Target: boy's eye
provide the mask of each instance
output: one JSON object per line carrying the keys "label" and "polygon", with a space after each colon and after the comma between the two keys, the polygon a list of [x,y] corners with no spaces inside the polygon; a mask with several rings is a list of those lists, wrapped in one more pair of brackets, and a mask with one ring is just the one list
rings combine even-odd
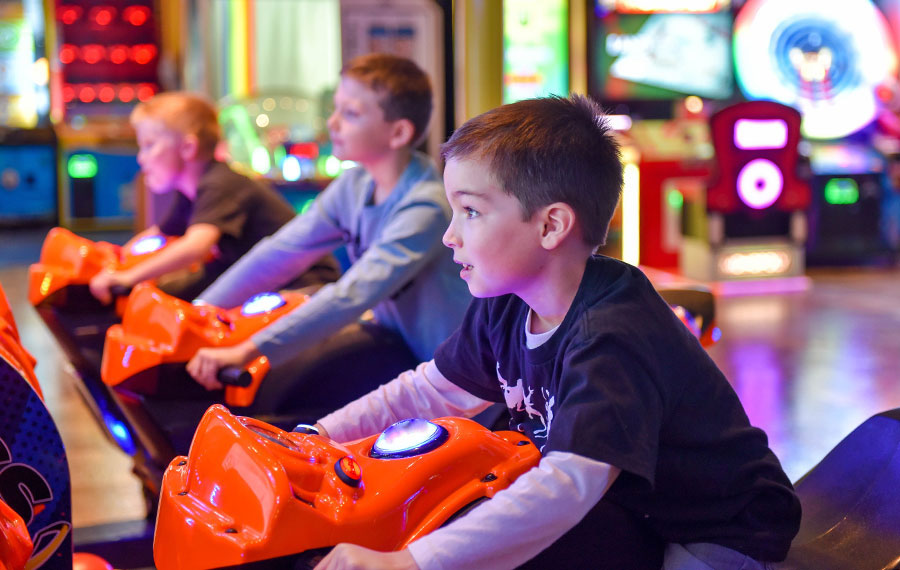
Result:
{"label": "boy's eye", "polygon": [[479,213],[478,211],[472,208],[468,207],[463,208],[465,216],[467,219],[471,219],[476,217],[480,214]]}

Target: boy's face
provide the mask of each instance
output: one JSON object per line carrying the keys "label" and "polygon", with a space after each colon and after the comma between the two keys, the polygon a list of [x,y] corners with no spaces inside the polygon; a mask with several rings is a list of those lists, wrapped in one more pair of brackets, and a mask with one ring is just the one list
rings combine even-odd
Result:
{"label": "boy's face", "polygon": [[544,252],[540,245],[541,229],[535,218],[523,222],[521,205],[515,197],[505,193],[493,176],[488,164],[481,161],[463,158],[447,161],[444,173],[445,190],[452,209],[452,220],[443,237],[444,244],[453,250],[455,262],[463,266],[459,276],[466,281],[471,294],[476,297],[489,297],[512,293],[524,298],[529,297],[529,292],[536,289]]}
{"label": "boy's face", "polygon": [[327,122],[334,155],[341,160],[352,160],[366,165],[384,156],[391,148],[390,137],[393,123],[385,120],[383,110],[379,104],[380,96],[366,85],[351,77],[344,77],[340,81],[334,96],[334,111]]}
{"label": "boy's face", "polygon": [[137,159],[144,177],[145,186],[155,193],[161,193],[176,189],[185,165],[181,155],[181,134],[168,129],[161,121],[149,118],[141,121],[135,125],[136,138],[139,149]]}

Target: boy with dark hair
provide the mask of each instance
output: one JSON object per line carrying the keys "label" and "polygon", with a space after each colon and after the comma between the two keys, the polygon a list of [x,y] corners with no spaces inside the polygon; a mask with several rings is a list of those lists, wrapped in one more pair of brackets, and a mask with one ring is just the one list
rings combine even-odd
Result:
{"label": "boy with dark hair", "polygon": [[[126,270],[99,273],[91,281],[90,288],[95,297],[106,304],[111,300],[110,287],[116,285],[128,287],[149,279],[159,278],[158,286],[167,293],[190,301],[261,239],[277,230],[295,216],[292,206],[271,187],[233,171],[227,164],[217,161],[214,156],[221,134],[214,105],[202,96],[185,92],[165,92],[137,105],[129,118],[135,129],[138,147],[137,159],[147,188],[156,195],[175,191],[170,209],[161,221],[133,237],[125,247],[148,235],[162,234],[181,237],[178,241],[145,261]],[[336,260],[327,256],[295,286],[313,285],[335,280],[339,273]]]}
{"label": "boy with dark hair", "polygon": [[636,267],[592,253],[604,240],[623,183],[619,150],[597,105],[585,97],[525,100],[490,111],[463,124],[443,147],[445,188],[454,214],[444,239],[474,297],[461,326],[436,352],[435,358],[319,421],[320,432],[342,442],[377,433],[400,418],[475,414],[491,402],[505,402],[511,414],[511,428],[527,434],[543,454],[539,465],[465,516],[393,553],[378,553],[350,544],[337,545],[318,568],[512,568],[523,564],[537,568],[759,569],[784,558],[799,526],[800,503],[762,431],[751,426],[735,392],[704,350]]}
{"label": "boy with dark hair", "polygon": [[[305,303],[234,347],[201,349],[188,364],[188,371],[199,383],[212,390],[220,387],[215,373],[226,365],[241,366],[264,354],[274,367],[288,363],[296,370],[322,360],[326,342],[340,344],[336,339],[358,335],[362,313],[372,309],[378,338],[398,336],[408,350],[402,362],[378,381],[392,378],[397,371],[433,356],[434,349],[457,327],[471,296],[457,277],[451,254],[440,241],[451,215],[436,167],[426,155],[412,149],[425,136],[432,108],[432,91],[427,75],[410,60],[386,54],[369,54],[353,59],[343,69],[334,98],[335,108],[327,123],[335,157],[357,162],[359,166],[344,172],[318,196],[311,208],[254,248],[199,297],[201,301],[220,306],[234,305],[261,291],[271,290],[305,269],[314,258],[345,244],[352,264],[338,281],[322,288]],[[333,392],[353,393],[353,384],[366,383],[356,395],[369,391],[377,366],[367,362],[347,363],[357,368],[342,375]]]}

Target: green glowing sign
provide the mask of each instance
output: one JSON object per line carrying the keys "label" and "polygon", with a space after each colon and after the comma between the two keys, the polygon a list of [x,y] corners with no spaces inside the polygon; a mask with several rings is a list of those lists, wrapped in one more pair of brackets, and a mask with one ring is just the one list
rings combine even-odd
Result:
{"label": "green glowing sign", "polygon": [[67,171],[70,178],[81,179],[92,178],[96,176],[98,171],[97,161],[95,156],[90,154],[74,154],[69,157],[67,167]]}
{"label": "green glowing sign", "polygon": [[824,191],[824,197],[826,202],[833,205],[848,205],[856,203],[859,198],[859,189],[855,180],[848,178],[832,178],[825,184]]}

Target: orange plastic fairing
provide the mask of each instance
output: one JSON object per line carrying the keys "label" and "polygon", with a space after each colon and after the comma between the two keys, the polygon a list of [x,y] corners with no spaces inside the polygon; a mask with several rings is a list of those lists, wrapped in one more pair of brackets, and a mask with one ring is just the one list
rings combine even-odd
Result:
{"label": "orange plastic fairing", "polygon": [[24,520],[10,507],[0,499],[0,570],[19,570],[24,569],[27,562],[32,553],[33,545]]}
{"label": "orange plastic fairing", "polygon": [[347,542],[382,551],[400,550],[414,540],[434,530],[470,506],[509,486],[516,478],[539,463],[540,452],[522,435],[511,431],[491,432],[472,421],[459,418],[443,418],[432,421],[447,430],[448,438],[435,449],[407,458],[377,459],[370,454],[378,435],[342,445],[318,435],[285,432],[261,421],[231,415],[225,407],[216,404],[207,411],[197,429],[188,457],[176,457],[164,473],[154,541],[154,560],[161,570],[223,567],[295,554]]}
{"label": "orange plastic fairing", "polygon": [[[166,294],[149,284],[140,284],[133,289],[126,305],[121,325],[113,325],[107,331],[101,366],[101,377],[106,384],[116,386],[131,380],[126,387],[140,393],[154,393],[156,386],[152,384],[141,384],[134,378],[141,372],[166,363],[186,363],[202,347],[233,346],[247,339],[254,333],[306,301],[308,295],[286,291],[282,295],[286,303],[275,309],[251,316],[241,315],[241,306],[226,310],[210,305],[195,305]],[[227,386],[226,401],[231,406],[247,406],[251,404],[269,367],[264,356],[247,366],[254,380],[249,387]]]}
{"label": "orange plastic fairing", "polygon": [[63,228],[57,227],[50,230],[43,243],[39,263],[32,264],[29,269],[29,300],[33,306],[37,306],[52,294],[69,285],[88,285],[92,277],[102,270],[124,270],[138,264],[174,243],[179,238],[159,236],[163,239],[163,245],[158,249],[141,253],[137,253],[117,245],[102,241],[96,242],[79,236]]}
{"label": "orange plastic fairing", "polygon": [[34,371],[36,360],[21,344],[17,328],[9,304],[2,287],[0,287],[0,356],[9,362],[32,386],[37,393],[39,397],[43,398],[41,389]]}

